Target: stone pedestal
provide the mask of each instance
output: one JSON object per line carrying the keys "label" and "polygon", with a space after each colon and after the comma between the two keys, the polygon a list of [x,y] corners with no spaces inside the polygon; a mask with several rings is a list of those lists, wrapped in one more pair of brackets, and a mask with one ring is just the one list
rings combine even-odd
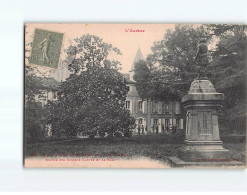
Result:
{"label": "stone pedestal", "polygon": [[194,80],[191,85],[190,89],[187,95],[182,98],[182,102],[187,112],[186,117],[186,137],[183,145],[179,151],[177,161],[186,164],[185,162],[196,162],[191,165],[200,165],[200,162],[202,162],[213,165],[217,164],[217,162],[221,162],[221,166],[226,161],[229,165],[230,158],[229,151],[223,148],[223,144],[220,139],[217,109],[221,106],[221,102],[224,98],[224,94],[216,92],[215,88],[209,80]]}
{"label": "stone pedestal", "polygon": [[229,153],[222,145],[222,141],[220,141],[219,132],[219,126],[218,121],[217,108],[221,106],[221,102],[224,98],[224,95],[221,93],[217,93],[212,83],[208,80],[196,80],[192,82],[191,87],[188,94],[182,98],[182,102],[187,112],[186,117],[186,136],[184,145],[181,149],[178,154],[180,158],[186,161],[206,161],[214,159],[230,159]]}

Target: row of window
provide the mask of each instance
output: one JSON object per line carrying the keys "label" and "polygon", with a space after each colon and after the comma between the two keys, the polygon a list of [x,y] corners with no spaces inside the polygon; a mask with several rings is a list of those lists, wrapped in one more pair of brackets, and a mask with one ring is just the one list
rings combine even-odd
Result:
{"label": "row of window", "polygon": [[178,102],[171,102],[167,103],[161,102],[152,102],[152,111],[153,113],[157,113],[161,114],[162,113],[177,114],[181,114],[181,110],[180,103]]}
{"label": "row of window", "polygon": [[[177,127],[179,129],[183,129],[183,118],[162,118],[158,119],[156,118],[152,118],[151,121],[151,128],[157,128],[161,129],[164,128],[168,128]],[[137,119],[136,120],[136,128],[141,127],[139,126],[143,126],[146,127],[147,123],[145,118],[139,118]]]}
{"label": "row of window", "polygon": [[[157,113],[162,114],[162,113],[177,114],[181,114],[181,112],[180,103],[178,102],[162,103],[164,102],[152,102],[152,111],[153,113]],[[144,102],[142,101],[138,101],[138,109],[139,111],[143,111],[144,105],[143,106]],[[131,106],[131,101],[129,100],[127,100],[125,104],[126,109],[132,111]]]}
{"label": "row of window", "polygon": [[[173,122],[174,120],[171,119],[171,121],[169,119],[164,119],[164,124],[161,124],[166,126],[176,125],[176,126],[179,126],[180,122],[181,119],[175,119],[175,122]],[[138,125],[144,125],[144,121],[143,118],[139,118],[139,119],[137,119],[137,123]],[[161,125],[159,124],[158,119],[153,119],[153,124],[155,127],[156,125]],[[172,121],[172,123],[174,123],[174,124],[170,124],[171,121]]]}
{"label": "row of window", "polygon": [[[131,101],[127,100],[125,103],[126,110],[127,109],[131,110]],[[138,104],[138,108],[139,110],[143,110],[143,101],[139,101]]]}

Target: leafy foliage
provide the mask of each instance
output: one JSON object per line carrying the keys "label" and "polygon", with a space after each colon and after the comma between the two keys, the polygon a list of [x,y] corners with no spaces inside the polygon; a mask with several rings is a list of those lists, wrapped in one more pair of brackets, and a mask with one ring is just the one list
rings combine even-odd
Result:
{"label": "leafy foliage", "polygon": [[27,102],[34,101],[34,98],[36,94],[40,94],[40,91],[42,87],[41,80],[41,78],[36,76],[35,73],[35,68],[30,66],[25,66],[25,101]]}
{"label": "leafy foliage", "polygon": [[197,66],[193,63],[196,52],[198,41],[202,38],[206,38],[209,44],[212,40],[217,43],[213,49],[209,50],[208,58],[209,56],[208,76],[215,86],[217,91],[224,93],[225,97],[224,108],[224,112],[221,113],[220,120],[223,126],[224,131],[230,131],[241,132],[245,130],[246,106],[246,78],[247,48],[246,25],[177,25],[174,30],[167,30],[162,40],[154,43],[151,54],[147,57],[147,62],[139,62],[136,64],[135,79],[137,83],[137,89],[142,98],[147,96],[153,99],[159,99],[165,101],[178,100],[188,92],[191,83],[197,75]]}
{"label": "leafy foliage", "polygon": [[153,95],[153,91],[149,90],[151,89],[151,81],[152,77],[150,69],[149,69],[147,64],[146,61],[142,60],[141,60],[135,64],[135,73],[133,78],[136,82],[136,84],[135,85],[139,95],[144,99],[150,99]]}
{"label": "leafy foliage", "polygon": [[38,97],[42,97],[42,91],[44,90],[44,86],[42,82],[42,78],[41,77],[37,77],[35,73],[35,72],[39,71],[37,69],[31,66],[26,66],[25,69],[25,106],[24,111],[25,135],[26,141],[30,143],[35,143],[40,141],[44,139],[45,137],[45,130],[44,132],[45,124],[45,118],[47,115],[49,110],[42,106],[41,102],[37,102],[37,101],[34,96]]}
{"label": "leafy foliage", "polygon": [[[49,120],[53,127],[53,133],[58,134],[75,135],[79,132],[94,137],[98,131],[102,137],[107,132],[111,137],[115,131],[129,131],[134,126],[134,120],[129,113],[124,107],[125,99],[127,92],[126,82],[122,75],[118,72],[120,63],[116,61],[112,61],[107,58],[110,51],[121,55],[119,50],[111,45],[103,42],[101,38],[91,35],[84,35],[75,41],[78,45],[74,46],[73,52],[74,57],[69,66],[71,73],[70,77],[64,82],[60,86],[58,90],[58,102],[50,102],[51,113]],[[70,54],[68,57],[71,58]]]}
{"label": "leafy foliage", "polygon": [[[140,64],[136,64],[136,69],[135,74],[139,76],[133,77],[137,79],[138,92],[141,92],[140,96],[144,97],[142,91],[146,90],[146,93],[150,94],[152,99],[159,99],[164,101],[179,100],[185,94],[186,94],[190,86],[190,84],[197,75],[197,66],[193,63],[194,59],[197,49],[198,40],[202,37],[206,38],[209,42],[210,37],[205,27],[204,26],[182,25],[177,25],[174,30],[167,30],[162,40],[154,43],[154,45],[152,48],[152,53],[147,58],[147,62],[149,69],[148,71],[146,67],[142,70],[139,68]],[[142,81],[139,77],[144,69],[150,76],[148,81],[149,85],[146,83],[142,85]],[[144,89],[148,85],[149,90]]]}
{"label": "leafy foliage", "polygon": [[210,30],[212,35],[216,36],[219,40],[216,46],[216,50],[213,52],[212,59],[212,67],[214,74],[212,75],[212,79],[215,84],[217,91],[224,93],[225,97],[224,108],[221,118],[225,131],[228,131],[232,133],[240,132],[245,133],[246,121],[246,75],[247,53],[247,46],[246,25],[209,25],[208,27]]}

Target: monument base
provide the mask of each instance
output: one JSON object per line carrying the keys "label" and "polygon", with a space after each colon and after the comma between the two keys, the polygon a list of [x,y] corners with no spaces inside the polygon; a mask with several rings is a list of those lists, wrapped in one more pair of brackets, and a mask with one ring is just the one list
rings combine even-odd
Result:
{"label": "monument base", "polygon": [[226,161],[230,159],[230,155],[229,151],[222,146],[222,141],[191,141],[185,140],[185,144],[181,147],[178,153],[178,157],[183,160],[186,161],[218,161],[218,160],[222,161],[226,160]]}
{"label": "monument base", "polygon": [[178,156],[172,156],[168,158],[168,162],[170,163],[172,167],[197,167],[201,168],[206,167],[228,167],[238,166],[238,168],[243,168],[244,164],[235,159],[232,159],[230,154],[229,151],[222,146],[222,141],[191,141],[185,140],[185,142],[178,152]]}
{"label": "monument base", "polygon": [[170,156],[172,157],[168,157],[168,163],[173,167],[177,167],[177,168],[181,167],[186,168],[186,167],[190,168],[194,167],[201,168],[219,168],[217,167],[224,168],[232,168],[230,167],[239,168],[245,168],[244,164],[240,162],[235,160],[223,161],[203,161],[195,161],[191,162],[185,161],[175,156]]}
{"label": "monument base", "polygon": [[227,149],[223,148],[223,144],[220,138],[219,132],[218,113],[218,109],[221,108],[221,103],[224,98],[224,94],[220,93],[217,93],[213,85],[210,81],[205,79],[206,80],[194,80],[191,85],[190,89],[187,95],[182,98],[182,102],[186,111],[186,137],[183,145],[178,152],[177,157],[171,157],[168,159],[172,165],[177,166],[211,166],[215,167],[220,166],[229,166],[242,165],[242,163],[238,161],[231,158],[230,153]]}

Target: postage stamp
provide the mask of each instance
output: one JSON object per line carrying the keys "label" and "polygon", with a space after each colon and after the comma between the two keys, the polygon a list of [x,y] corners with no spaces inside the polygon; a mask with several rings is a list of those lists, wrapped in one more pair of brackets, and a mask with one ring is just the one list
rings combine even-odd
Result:
{"label": "postage stamp", "polygon": [[30,62],[32,64],[51,67],[52,68],[57,68],[58,66],[61,50],[63,38],[63,33],[59,33],[45,30],[37,29],[35,29],[34,37]]}

